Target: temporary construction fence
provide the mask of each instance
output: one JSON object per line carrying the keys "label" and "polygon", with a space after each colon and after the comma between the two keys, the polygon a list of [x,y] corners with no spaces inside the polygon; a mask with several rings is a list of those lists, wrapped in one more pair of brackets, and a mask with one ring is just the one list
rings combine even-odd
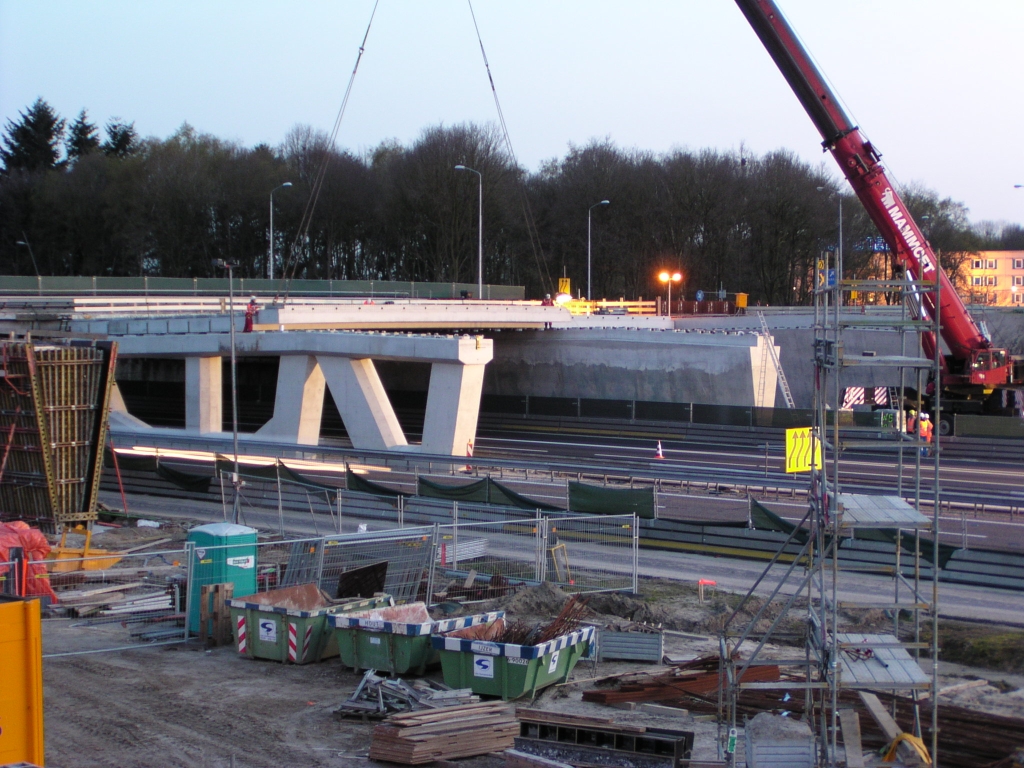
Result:
{"label": "temporary construction fence", "polygon": [[340,576],[353,569],[380,563],[388,563],[383,592],[389,593],[397,603],[414,601],[421,589],[427,591],[437,548],[437,531],[432,527],[417,527],[391,531],[339,535],[292,543],[287,567],[281,586],[289,586],[314,582],[330,595],[336,594]]}
{"label": "temporary construction fence", "polygon": [[468,578],[472,570],[475,580],[489,582],[496,579],[505,585],[552,583],[567,591],[579,593],[623,590],[636,591],[638,575],[638,525],[635,515],[565,516],[538,515],[533,518],[523,518],[498,522],[462,522],[439,526],[439,566],[434,581]]}
{"label": "temporary construction fence", "polygon": [[46,657],[120,649],[143,643],[176,643],[187,639],[185,601],[188,585],[188,562],[186,549],[125,554],[112,553],[82,558],[60,558],[35,562],[45,567],[45,574],[37,573],[37,578],[46,578],[57,599],[49,605],[44,613],[43,650]]}

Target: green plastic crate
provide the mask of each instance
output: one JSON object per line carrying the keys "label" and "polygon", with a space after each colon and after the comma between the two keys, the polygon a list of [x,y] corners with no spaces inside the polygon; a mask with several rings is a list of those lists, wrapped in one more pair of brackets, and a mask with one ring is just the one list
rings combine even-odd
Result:
{"label": "green plastic crate", "polygon": [[248,602],[253,598],[234,598],[227,601],[230,608],[236,647],[239,653],[248,657],[300,664],[316,662],[337,656],[339,652],[334,632],[328,624],[328,616],[394,605],[391,596],[386,594],[370,598],[353,600],[313,610],[296,610],[259,602]]}
{"label": "green plastic crate", "polygon": [[335,634],[342,663],[356,670],[372,669],[391,674],[423,674],[428,667],[438,662],[438,652],[431,646],[431,634],[451,631],[491,621],[504,616],[502,611],[438,621],[418,621],[414,615],[427,616],[426,607],[422,602],[412,604],[356,613],[328,615],[327,619]]}
{"label": "green plastic crate", "polygon": [[517,699],[529,693],[532,699],[540,689],[555,683],[567,681],[570,673],[580,658],[586,655],[593,640],[594,628],[589,626],[535,646],[526,646],[445,636],[439,632],[431,637],[432,646],[440,655],[445,684],[453,688],[471,688],[475,694],[499,696],[504,700]]}

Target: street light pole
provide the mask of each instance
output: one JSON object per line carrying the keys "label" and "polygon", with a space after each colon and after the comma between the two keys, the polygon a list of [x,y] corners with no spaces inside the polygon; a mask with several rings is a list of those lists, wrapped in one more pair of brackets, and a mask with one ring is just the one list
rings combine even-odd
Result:
{"label": "street light pole", "polygon": [[610,204],[610,200],[604,200],[593,205],[588,209],[587,246],[587,266],[588,300],[593,302],[592,285],[592,262],[591,251],[592,247],[591,228],[591,224],[592,212],[594,208]]}
{"label": "street light pole", "polygon": [[269,223],[268,261],[267,266],[267,278],[273,280],[274,242],[274,228],[273,219],[274,215],[273,196],[276,191],[282,188],[293,186],[291,182],[286,182],[270,191]]}
{"label": "street light pole", "polygon": [[454,170],[460,170],[469,171],[478,175],[479,179],[478,214],[478,293],[477,298],[482,300],[483,272],[483,209],[482,205],[483,199],[482,174],[481,172],[463,165],[456,165]]}
{"label": "street light pole", "polygon": [[671,287],[673,282],[678,283],[682,281],[682,274],[678,271],[671,274],[666,271],[662,271],[658,277],[660,281],[667,284],[668,294],[667,315],[671,320]]}
{"label": "street light pole", "polygon": [[[27,239],[16,241],[16,245],[20,245],[24,246],[28,249],[35,273],[38,278],[40,276],[37,264],[30,244]],[[25,236],[23,231],[23,237]]]}
{"label": "street light pole", "polygon": [[[836,267],[837,279],[841,282],[843,278],[843,228],[842,199],[841,195],[837,190],[836,194],[838,201],[838,233],[837,252]],[[843,292],[840,290],[837,294],[837,307],[843,306]],[[817,191],[822,192],[829,191],[827,187],[823,186],[817,186]]]}
{"label": "street light pole", "polygon": [[232,522],[237,524],[239,520],[240,507],[239,490],[241,485],[239,475],[238,424],[235,331],[233,308],[233,269],[238,265],[218,258],[214,263],[215,267],[227,270],[229,279],[229,314],[232,406],[232,429],[233,435],[234,469],[232,481],[235,490],[232,513]]}

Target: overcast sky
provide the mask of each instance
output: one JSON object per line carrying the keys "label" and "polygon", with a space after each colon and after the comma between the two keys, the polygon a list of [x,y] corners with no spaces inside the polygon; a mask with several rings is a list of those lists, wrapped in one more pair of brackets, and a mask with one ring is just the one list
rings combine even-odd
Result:
{"label": "overcast sky", "polygon": [[[98,124],[115,115],[134,122],[141,135],[165,138],[186,121],[202,131],[246,144],[279,144],[290,127],[300,122],[330,130],[373,7],[373,0],[323,1],[0,0],[0,116],[5,124],[40,95],[69,119],[84,107]],[[810,162],[834,162],[821,154],[819,136],[732,0],[612,1],[474,0],[474,8],[519,162],[534,171],[543,160],[563,155],[569,145],[607,137],[622,147],[664,152],[674,147],[737,150],[742,144],[757,154],[786,147]],[[969,206],[972,220],[1024,221],[1024,156],[1021,139],[1024,122],[1024,0],[778,0],[784,12],[863,131],[882,152],[886,168],[899,183],[917,182]],[[466,0],[381,0],[339,138],[339,146],[361,152],[391,137],[408,144],[429,124],[495,121],[496,114]]]}

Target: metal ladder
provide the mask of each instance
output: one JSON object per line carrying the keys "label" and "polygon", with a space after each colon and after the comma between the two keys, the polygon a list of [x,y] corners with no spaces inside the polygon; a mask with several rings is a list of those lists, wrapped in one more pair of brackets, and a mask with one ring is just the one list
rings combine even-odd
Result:
{"label": "metal ladder", "polygon": [[[783,394],[787,408],[792,409],[796,407],[782,366],[778,356],[770,333],[763,312],[756,312],[761,326],[761,334],[764,339],[777,373],[778,382]],[[762,374],[762,389],[764,386],[764,377]]]}

